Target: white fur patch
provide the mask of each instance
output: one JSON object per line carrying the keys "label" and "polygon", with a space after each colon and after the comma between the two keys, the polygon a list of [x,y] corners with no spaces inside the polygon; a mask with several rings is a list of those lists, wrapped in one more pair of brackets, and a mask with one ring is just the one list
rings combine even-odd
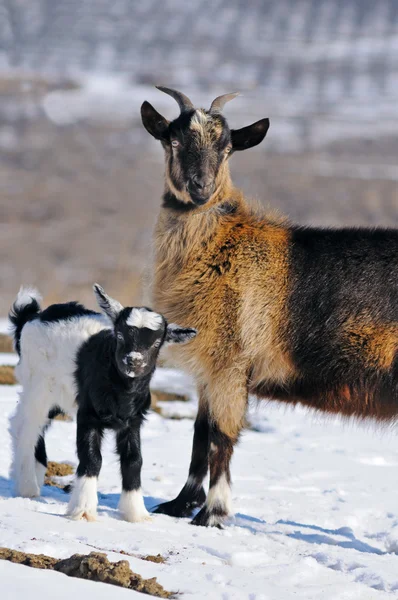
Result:
{"label": "white fur patch", "polygon": [[130,352],[128,356],[134,360],[134,359],[137,360],[143,359],[143,357],[142,353],[133,351],[134,352]]}
{"label": "white fur patch", "polygon": [[88,521],[92,521],[96,520],[98,499],[97,494],[97,477],[84,477],[76,477],[74,483],[67,510],[67,514],[71,519],[78,520],[84,517]]}
{"label": "white fur patch", "polygon": [[133,308],[126,322],[128,326],[140,328],[147,328],[153,330],[157,330],[161,328],[163,323],[163,320],[161,315],[152,311],[148,311],[147,309],[143,308]]}
{"label": "white fur patch", "polygon": [[145,507],[141,489],[138,490],[128,491],[123,490],[121,494],[118,508],[124,520],[135,523],[150,520],[150,515]]}
{"label": "white fur patch", "polygon": [[74,377],[76,354],[82,343],[91,336],[102,330],[112,328],[108,318],[102,315],[86,315],[69,319],[45,324],[37,320],[26,323],[21,333],[21,359],[16,368],[16,377],[23,387],[15,414],[10,421],[10,430],[13,447],[13,459],[11,467],[11,475],[14,480],[16,494],[26,497],[39,496],[43,478],[43,470],[36,463],[34,454],[38,438],[48,420],[48,413],[56,405],[72,416],[76,411],[76,394]]}
{"label": "white fur patch", "polygon": [[45,476],[47,469],[45,466],[36,460],[35,464],[35,468],[37,483],[40,489],[43,484],[44,484]]}
{"label": "white fur patch", "polygon": [[42,299],[41,295],[36,288],[32,287],[21,287],[17,295],[15,302],[15,307],[18,309],[22,308],[30,304],[32,300],[36,300],[39,304]]}
{"label": "white fur patch", "polygon": [[208,120],[209,116],[200,109],[197,109],[193,115],[190,122],[190,125],[192,129],[200,128],[204,125],[205,125]]}
{"label": "white fur patch", "polygon": [[207,498],[206,507],[211,514],[213,508],[220,507],[224,510],[226,514],[230,514],[232,510],[231,489],[225,474],[223,473],[217,482],[214,486],[210,488]]}

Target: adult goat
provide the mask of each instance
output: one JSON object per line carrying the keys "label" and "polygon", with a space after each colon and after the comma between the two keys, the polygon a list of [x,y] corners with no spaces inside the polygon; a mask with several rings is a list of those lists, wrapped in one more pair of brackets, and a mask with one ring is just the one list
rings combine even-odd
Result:
{"label": "adult goat", "polygon": [[[298,403],[330,413],[389,421],[398,414],[398,231],[383,229],[324,229],[296,226],[284,220],[250,208],[243,195],[231,182],[228,161],[231,154],[260,144],[268,131],[269,121],[264,119],[238,130],[231,130],[221,112],[224,104],[236,94],[218,97],[208,110],[196,109],[185,95],[167,88],[158,88],[177,100],[182,113],[170,123],[146,101],[141,108],[143,124],[151,135],[162,142],[166,157],[166,174],[163,204],[155,232],[156,261],[153,286],[155,308],[171,320],[191,324],[200,334],[184,352],[173,351],[175,358],[194,375],[198,384],[199,401],[188,480],[177,498],[158,507],[157,511],[175,516],[188,516],[196,506],[204,505],[192,522],[198,525],[220,525],[231,510],[230,491],[230,460],[244,422],[249,393],[293,404]],[[207,501],[202,484],[210,464],[210,487]]]}

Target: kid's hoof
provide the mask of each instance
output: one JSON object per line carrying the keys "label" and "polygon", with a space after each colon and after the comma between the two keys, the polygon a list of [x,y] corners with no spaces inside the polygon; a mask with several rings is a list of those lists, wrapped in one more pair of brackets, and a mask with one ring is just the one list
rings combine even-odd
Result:
{"label": "kid's hoof", "polygon": [[124,521],[132,523],[137,523],[150,522],[153,520],[151,517],[150,513],[146,512],[145,513],[139,514],[129,514],[121,513],[121,517]]}
{"label": "kid's hoof", "polygon": [[93,522],[97,520],[97,513],[91,512],[86,511],[88,510],[74,510],[76,511],[68,512],[66,516],[70,519],[78,521],[79,520],[83,519],[89,522]]}

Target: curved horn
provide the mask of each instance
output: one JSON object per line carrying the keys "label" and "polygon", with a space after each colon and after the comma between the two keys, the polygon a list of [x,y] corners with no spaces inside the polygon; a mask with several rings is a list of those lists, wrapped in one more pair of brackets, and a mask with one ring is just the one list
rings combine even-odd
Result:
{"label": "curved horn", "polygon": [[217,114],[221,112],[223,108],[226,103],[232,100],[239,95],[239,92],[234,92],[236,93],[231,93],[222,95],[216,98],[213,101],[210,108],[210,113]]}
{"label": "curved horn", "polygon": [[191,101],[187,96],[182,93],[172,89],[166,87],[160,86],[154,86],[159,90],[169,95],[175,99],[179,105],[181,112],[185,112],[194,108],[194,107]]}

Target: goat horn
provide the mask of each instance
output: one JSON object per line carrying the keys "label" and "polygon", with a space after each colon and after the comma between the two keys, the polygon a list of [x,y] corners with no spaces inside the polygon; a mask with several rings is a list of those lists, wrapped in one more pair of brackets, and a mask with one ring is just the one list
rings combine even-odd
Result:
{"label": "goat horn", "polygon": [[210,110],[209,112],[213,114],[217,114],[221,112],[223,108],[226,103],[232,100],[239,95],[239,92],[234,92],[236,93],[231,93],[222,95],[214,99],[211,105]]}
{"label": "goat horn", "polygon": [[172,89],[166,87],[160,86],[156,86],[156,88],[165,93],[169,95],[175,99],[179,105],[181,112],[185,112],[190,110],[194,108],[194,107],[191,101],[187,96],[182,93]]}

